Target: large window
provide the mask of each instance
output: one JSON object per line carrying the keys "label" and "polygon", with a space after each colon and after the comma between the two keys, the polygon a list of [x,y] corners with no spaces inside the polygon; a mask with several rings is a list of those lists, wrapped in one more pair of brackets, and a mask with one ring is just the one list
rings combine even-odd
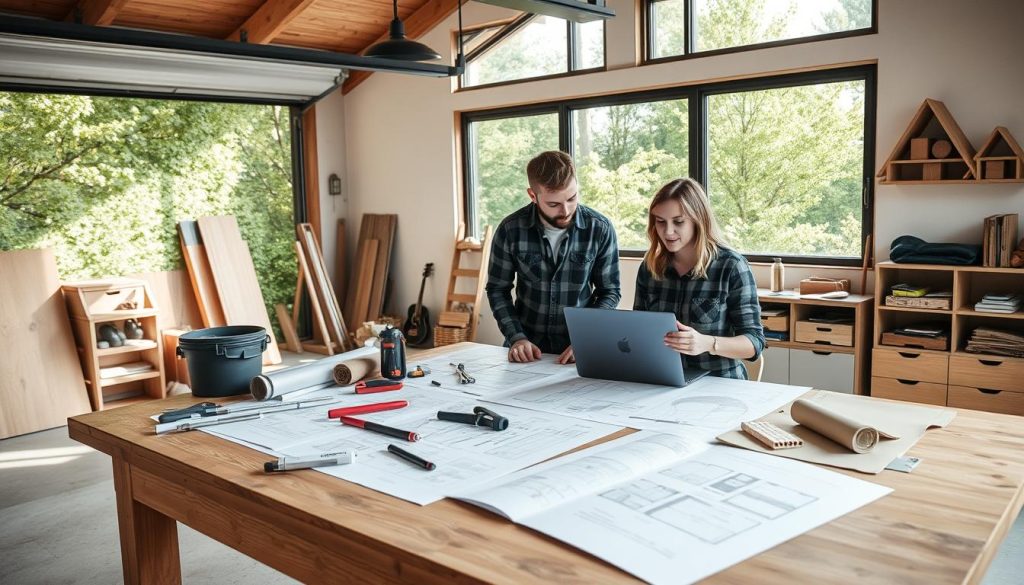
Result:
{"label": "large window", "polygon": [[604,66],[604,21],[596,21],[580,24],[549,16],[526,14],[509,22],[464,32],[463,39],[467,60],[466,71],[461,80],[462,87],[471,87],[566,74],[566,73],[597,69]]}
{"label": "large window", "polygon": [[874,66],[821,72],[536,105],[526,109],[505,109],[463,115],[467,213],[477,234],[486,225],[496,226],[507,214],[527,203],[525,164],[537,152],[556,147],[571,153],[578,167],[581,202],[608,216],[614,223],[624,255],[640,255],[646,248],[647,207],[656,190],[671,179],[690,175],[706,186],[728,243],[755,261],[779,255],[794,263],[860,264],[864,236],[871,231],[871,180],[873,162]]}
{"label": "large window", "polygon": [[872,32],[875,28],[875,0],[647,0],[647,48],[649,60],[767,46]]}

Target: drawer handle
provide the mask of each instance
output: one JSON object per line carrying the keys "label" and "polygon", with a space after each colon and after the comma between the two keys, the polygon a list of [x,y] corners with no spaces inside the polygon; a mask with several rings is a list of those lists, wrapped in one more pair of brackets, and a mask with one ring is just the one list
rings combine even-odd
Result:
{"label": "drawer handle", "polygon": [[832,328],[826,327],[816,327],[816,330],[822,332],[831,332],[832,330]]}
{"label": "drawer handle", "polygon": [[979,392],[990,395],[997,395],[1001,393],[1003,391],[998,390],[994,390],[978,388]]}
{"label": "drawer handle", "polygon": [[911,380],[897,379],[897,380],[900,384],[909,385],[916,385],[920,382],[915,380]]}
{"label": "drawer handle", "polygon": [[1003,364],[1003,362],[998,360],[987,360],[979,359],[978,362],[986,366],[998,366]]}
{"label": "drawer handle", "polygon": [[811,353],[818,355],[827,356],[832,355],[833,352],[828,352],[813,350],[811,350]]}
{"label": "drawer handle", "polygon": [[905,352],[897,352],[900,356],[909,359],[914,359],[920,357],[921,354]]}
{"label": "drawer handle", "polygon": [[117,290],[111,290],[113,291],[108,291],[104,293],[104,294],[108,296],[112,295],[116,295],[120,294],[121,291]]}

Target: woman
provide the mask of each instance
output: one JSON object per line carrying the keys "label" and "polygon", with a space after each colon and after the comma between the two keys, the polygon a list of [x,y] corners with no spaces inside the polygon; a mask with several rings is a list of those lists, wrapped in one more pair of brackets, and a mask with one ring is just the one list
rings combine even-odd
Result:
{"label": "woman", "polygon": [[746,379],[746,372],[739,359],[756,360],[765,346],[755,281],[745,257],[724,245],[707,196],[699,184],[690,178],[672,180],[658,191],[650,205],[647,233],[651,244],[637,275],[634,310],[673,312],[677,318],[677,331],[667,333],[663,341],[667,346],[684,355],[685,365],[708,370],[715,376]]}

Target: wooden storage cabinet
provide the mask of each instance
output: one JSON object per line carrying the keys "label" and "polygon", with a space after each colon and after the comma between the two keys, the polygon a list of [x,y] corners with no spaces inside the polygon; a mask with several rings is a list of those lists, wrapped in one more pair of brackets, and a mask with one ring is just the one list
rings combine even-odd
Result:
{"label": "wooden storage cabinet", "polygon": [[[968,352],[964,350],[975,328],[988,327],[1024,334],[1024,311],[1010,314],[977,312],[973,307],[986,293],[1024,290],[1024,270],[1008,268],[901,264],[882,262],[876,266],[876,301],[875,338],[872,362],[872,396],[1020,415],[1024,415],[1024,358]],[[919,323],[939,324],[947,328],[949,344],[945,351],[904,348],[882,344],[882,333],[893,327]],[[899,282],[952,291],[951,309],[929,309],[882,305],[891,285]]]}
{"label": "wooden storage cabinet", "polygon": [[852,324],[836,324],[807,321],[796,321],[796,327],[794,341],[801,342],[828,345],[835,345],[853,347],[854,328]]}
{"label": "wooden storage cabinet", "polygon": [[795,350],[790,353],[790,384],[798,386],[808,386],[819,389],[852,394],[854,390],[855,360],[854,355],[847,353],[838,353],[820,350]]}
{"label": "wooden storage cabinet", "polygon": [[[157,327],[158,310],[154,304],[152,295],[144,281],[128,279],[107,279],[101,280],[67,283],[62,286],[93,411],[136,402],[140,399],[159,399],[166,397],[162,350],[162,340]],[[98,348],[100,337],[98,331],[102,325],[111,325],[123,332],[127,320],[135,320],[141,327],[142,339],[128,341],[121,347]],[[143,361],[151,367],[141,372],[127,365]],[[118,373],[117,368],[125,370]]]}
{"label": "wooden storage cabinet", "polygon": [[792,350],[785,348],[767,346],[762,353],[764,364],[761,379],[761,381],[765,382],[781,384],[790,384],[790,355]]}

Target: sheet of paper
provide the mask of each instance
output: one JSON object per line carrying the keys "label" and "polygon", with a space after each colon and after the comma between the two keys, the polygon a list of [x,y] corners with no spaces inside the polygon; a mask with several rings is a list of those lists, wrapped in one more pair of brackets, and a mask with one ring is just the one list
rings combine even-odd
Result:
{"label": "sheet of paper", "polygon": [[524,519],[519,522],[605,560],[646,581],[676,585],[698,581],[852,511],[889,493],[890,489],[799,462],[719,446],[715,446],[668,467],[633,478]]}
{"label": "sheet of paper", "polygon": [[629,427],[667,432],[692,431],[709,440],[718,434],[739,426],[740,422],[756,419],[788,403],[807,392],[810,388],[714,377],[707,376],[683,388],[670,388],[644,384],[574,377],[523,390],[515,389],[488,398],[497,403],[534,409]]}
{"label": "sheet of paper", "polygon": [[[432,388],[431,381],[441,382],[441,387],[485,398],[514,389],[523,390],[542,384],[568,379],[576,376],[575,366],[555,363],[557,356],[545,354],[540,361],[525,363],[513,363],[508,361],[508,348],[494,346],[476,346],[444,353],[424,361],[409,360],[408,365],[410,371],[418,365],[430,366],[432,373],[422,378],[410,378],[405,381],[407,385],[424,388]],[[463,363],[466,372],[477,381],[471,384],[461,384],[453,364]]]}

